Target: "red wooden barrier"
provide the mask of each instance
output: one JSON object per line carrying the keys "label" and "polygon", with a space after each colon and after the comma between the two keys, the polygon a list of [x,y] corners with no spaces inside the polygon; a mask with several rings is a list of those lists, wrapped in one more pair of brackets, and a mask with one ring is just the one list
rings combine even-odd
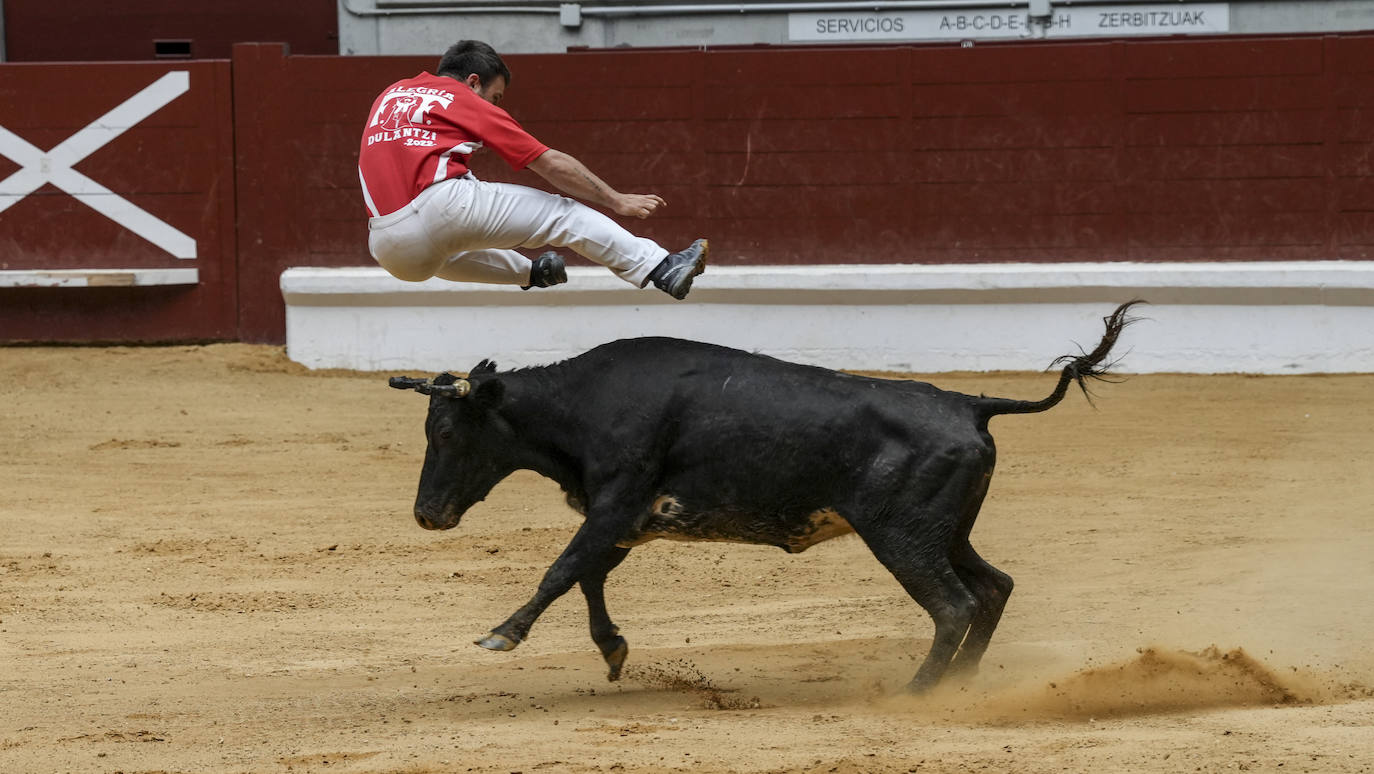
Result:
{"label": "red wooden barrier", "polygon": [[[237,334],[235,248],[229,63],[221,61],[167,64],[75,65],[7,65],[0,68],[0,202],[0,269],[8,273],[0,290],[0,340],[171,340],[235,338]],[[192,276],[155,288],[114,287],[41,289],[13,285],[48,281],[15,272],[56,270],[104,270],[91,284],[128,285],[153,270]]]}
{"label": "red wooden barrier", "polygon": [[[1374,257],[1374,35],[916,46],[885,48],[767,48],[700,51],[594,51],[508,57],[515,77],[503,105],[548,145],[573,153],[621,190],[659,192],[670,202],[664,214],[630,227],[671,247],[707,235],[719,264],[1036,262],[1369,259]],[[236,234],[197,232],[202,251],[233,237],[239,318],[224,336],[262,342],[282,341],[284,312],[277,283],[282,270],[293,265],[367,265],[365,216],[356,175],[357,142],[372,98],[390,82],[433,67],[438,57],[287,56],[280,44],[239,44],[232,59]],[[230,193],[226,176],[195,177],[194,143],[168,132],[125,150],[133,160],[90,175],[131,175],[131,195],[157,180],[160,189],[213,180],[214,197],[166,210],[166,218],[194,231],[193,213],[221,212]],[[44,262],[79,262],[94,254],[134,260],[147,249],[96,218],[78,227],[0,212],[0,263],[31,253],[6,244],[44,244]],[[512,173],[488,153],[474,164],[479,177],[543,185],[532,173]],[[52,128],[36,113],[26,129],[37,146],[58,142],[72,127]],[[227,128],[227,90],[221,88],[199,116],[217,112]],[[83,101],[33,101],[59,117]],[[187,338],[190,328],[162,326],[160,338]],[[15,88],[34,75],[0,68]],[[103,229],[95,238],[71,239],[75,230]],[[76,87],[47,75],[47,90]],[[124,320],[104,337],[127,338]],[[181,160],[164,167],[152,148]],[[0,125],[12,124],[7,99]],[[0,291],[7,301],[30,291]]]}

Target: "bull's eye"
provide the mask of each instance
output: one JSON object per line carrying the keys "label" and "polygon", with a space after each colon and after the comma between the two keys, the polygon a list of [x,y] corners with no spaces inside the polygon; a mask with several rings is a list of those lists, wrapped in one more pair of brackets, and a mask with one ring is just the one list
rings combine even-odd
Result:
{"label": "bull's eye", "polygon": [[438,435],[440,440],[447,441],[451,440],[453,436],[452,429],[444,428],[439,431]]}

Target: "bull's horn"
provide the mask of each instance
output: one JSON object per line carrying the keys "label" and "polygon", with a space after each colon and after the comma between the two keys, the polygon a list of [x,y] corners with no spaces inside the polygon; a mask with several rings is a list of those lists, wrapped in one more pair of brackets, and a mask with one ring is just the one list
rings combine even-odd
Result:
{"label": "bull's horn", "polygon": [[467,380],[459,379],[451,385],[429,385],[429,394],[434,394],[443,395],[451,397],[465,397],[471,390],[470,384]]}
{"label": "bull's horn", "polygon": [[413,390],[426,395],[441,395],[451,397],[465,397],[470,391],[470,384],[467,380],[459,379],[452,384],[444,385],[438,385],[427,379],[397,376],[389,378],[389,385],[394,389]]}

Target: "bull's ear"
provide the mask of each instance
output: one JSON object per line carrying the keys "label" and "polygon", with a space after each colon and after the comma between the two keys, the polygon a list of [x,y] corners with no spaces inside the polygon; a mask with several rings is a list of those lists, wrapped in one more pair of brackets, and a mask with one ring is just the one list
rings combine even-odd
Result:
{"label": "bull's ear", "polygon": [[489,410],[494,410],[503,401],[505,390],[505,384],[499,379],[486,379],[479,383],[472,394],[471,399],[476,401],[482,407]]}
{"label": "bull's ear", "polygon": [[495,373],[497,366],[495,362],[489,359],[482,359],[469,373],[470,376],[486,373]]}
{"label": "bull's ear", "polygon": [[433,384],[443,386],[447,386],[455,384],[458,380],[458,377],[453,374],[445,372],[437,376],[433,380]]}

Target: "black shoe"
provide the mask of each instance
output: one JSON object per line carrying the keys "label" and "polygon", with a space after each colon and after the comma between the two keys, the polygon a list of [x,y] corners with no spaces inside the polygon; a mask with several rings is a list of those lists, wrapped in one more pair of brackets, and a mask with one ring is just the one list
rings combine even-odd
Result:
{"label": "black shoe", "polygon": [[530,273],[530,284],[521,288],[527,290],[533,287],[545,288],[567,282],[565,263],[562,257],[555,252],[550,251],[542,254],[532,262],[532,267]]}
{"label": "black shoe", "polygon": [[679,300],[683,299],[691,289],[694,278],[704,272],[708,251],[708,239],[698,239],[687,248],[679,252],[671,254],[664,258],[650,275],[650,281],[659,289]]}

